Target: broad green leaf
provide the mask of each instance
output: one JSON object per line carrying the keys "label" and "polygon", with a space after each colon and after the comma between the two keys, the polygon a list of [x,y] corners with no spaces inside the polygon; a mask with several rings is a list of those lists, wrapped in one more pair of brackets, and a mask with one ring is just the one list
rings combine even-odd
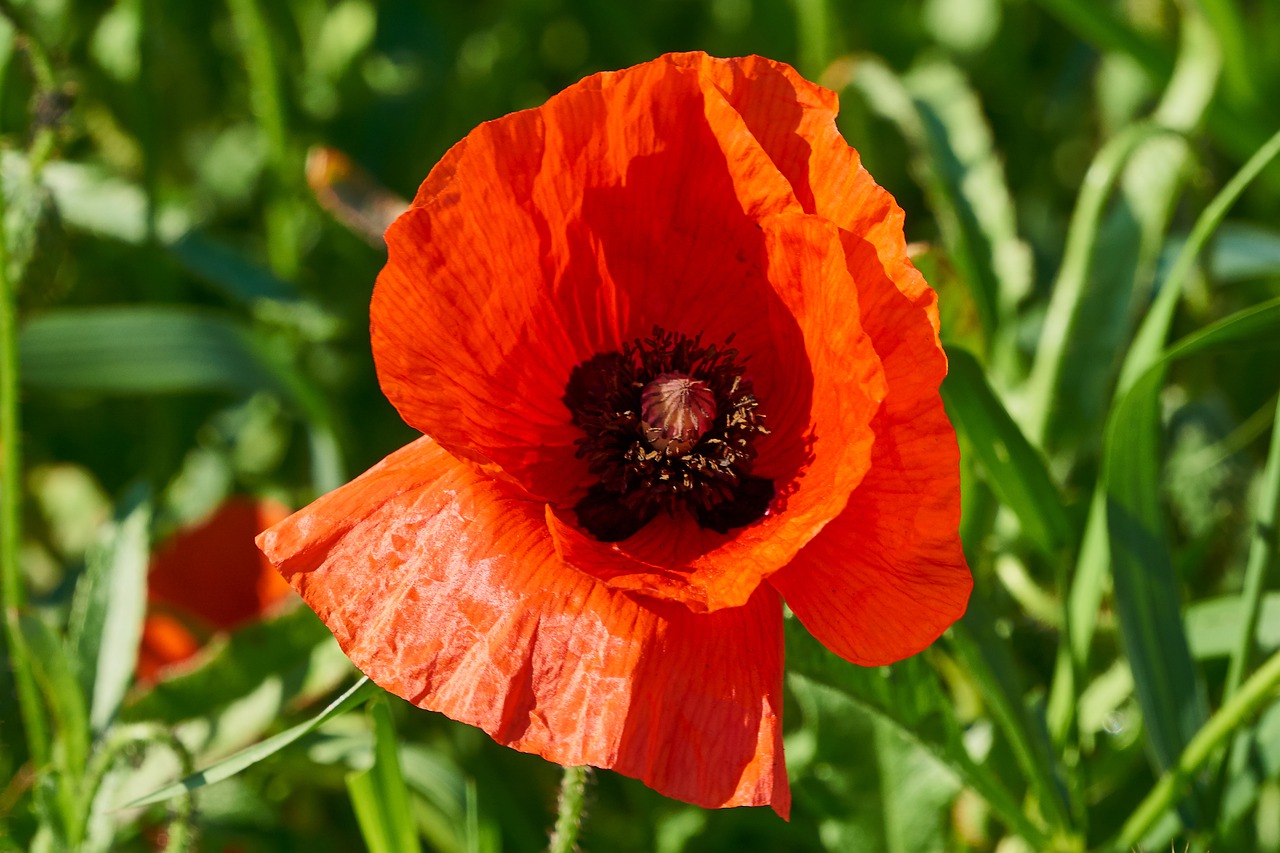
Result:
{"label": "broad green leaf", "polygon": [[1232,283],[1260,278],[1280,276],[1280,231],[1247,222],[1224,222],[1217,231],[1207,254],[1208,269],[1213,279],[1220,283]]}
{"label": "broad green leaf", "polygon": [[374,758],[372,768],[348,774],[346,781],[363,837],[371,853],[410,853],[421,849],[411,811],[409,795],[401,771],[394,728],[387,699],[376,695],[368,705],[368,714],[374,729]]}
{"label": "broad green leaf", "polygon": [[949,364],[948,374],[941,387],[941,394],[949,416],[986,472],[988,481],[1002,502],[1016,514],[1024,531],[1042,552],[1051,556],[1068,541],[1071,529],[1057,490],[1047,471],[1042,457],[1029,443],[987,383],[982,368],[973,356],[952,346],[947,352]]}
{"label": "broad green leaf", "polygon": [[1159,492],[1160,475],[1157,398],[1163,374],[1153,372],[1136,384],[1116,405],[1107,435],[1103,474],[1107,496],[1107,521],[1117,612],[1150,742],[1160,768],[1167,769],[1208,716],[1204,690],[1192,661],[1182,624],[1180,599]]}
{"label": "broad green leaf", "polygon": [[[42,181],[52,194],[60,217],[69,227],[132,244],[142,244],[148,237],[148,201],[142,188],[98,166],[67,161],[46,163],[42,175]],[[167,207],[157,213],[157,232],[161,239],[174,238],[190,228],[189,208]]]}
{"label": "broad green leaf", "polygon": [[292,301],[298,297],[297,288],[254,263],[230,246],[197,231],[189,231],[166,247],[188,270],[214,285],[223,293],[238,303],[250,304],[258,300]]}
{"label": "broad green leaf", "polygon": [[134,676],[146,605],[146,577],[149,559],[151,509],[143,491],[136,490],[122,507],[117,521],[110,526],[104,541],[88,555],[85,573],[77,584],[68,639],[72,657],[81,667],[81,684],[85,694],[90,697],[90,722],[95,732],[102,732],[113,719]]}
{"label": "broad green leaf", "polygon": [[[1236,651],[1242,626],[1248,621],[1245,615],[1251,604],[1243,595],[1228,595],[1204,599],[1188,604],[1186,612],[1186,632],[1193,656],[1198,659],[1228,658]],[[1259,611],[1254,633],[1254,641],[1261,652],[1268,653],[1280,649],[1280,592],[1273,591],[1260,595]]]}
{"label": "broad green leaf", "polygon": [[271,756],[300,739],[328,720],[345,713],[360,705],[376,692],[376,687],[367,677],[363,677],[316,716],[308,720],[243,750],[205,769],[128,804],[128,809],[165,801],[186,791],[192,791],[234,776],[249,767]]}
{"label": "broad green leaf", "polygon": [[37,316],[25,324],[20,335],[22,378],[27,385],[49,390],[89,392],[107,394],[153,394],[204,391],[244,392],[274,387],[274,381],[258,356],[249,332],[228,318],[191,309],[155,306],[65,310]]}
{"label": "broad green leaf", "polygon": [[192,668],[165,678],[127,704],[121,712],[124,719],[133,721],[156,720],[173,723],[205,715],[236,698],[247,695],[271,676],[288,673],[305,664],[316,645],[333,642],[331,634],[308,607],[296,606],[262,621],[253,622],[215,640],[203,649]]}

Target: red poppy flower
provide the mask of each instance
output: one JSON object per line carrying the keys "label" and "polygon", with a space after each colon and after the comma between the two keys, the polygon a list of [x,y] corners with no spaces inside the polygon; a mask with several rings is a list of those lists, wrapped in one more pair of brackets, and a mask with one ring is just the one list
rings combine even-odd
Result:
{"label": "red poppy flower", "polygon": [[371,332],[381,388],[421,438],[258,538],[263,549],[373,681],[418,705],[482,728],[499,742],[565,764],[613,768],[673,797],[709,807],[767,803],[786,816],[790,798],[781,749],[783,599],[820,641],[851,662],[878,666],[914,654],[963,613],[972,582],[957,537],[959,506],[957,446],[936,391],[947,365],[938,341],[935,296],[906,258],[900,208],[869,176],[835,128],[836,95],[759,56],[726,61],[691,52],[587,78],[536,108],[483,124],[448,152],[386,235],[390,257],[373,294]]}
{"label": "red poppy flower", "polygon": [[143,682],[155,680],[162,668],[188,659],[200,649],[210,634],[235,628],[260,617],[283,598],[292,594],[292,590],[254,545],[254,536],[288,517],[291,511],[278,501],[234,497],[224,502],[210,518],[173,536],[153,557],[148,577],[148,611],[144,624],[136,673]]}

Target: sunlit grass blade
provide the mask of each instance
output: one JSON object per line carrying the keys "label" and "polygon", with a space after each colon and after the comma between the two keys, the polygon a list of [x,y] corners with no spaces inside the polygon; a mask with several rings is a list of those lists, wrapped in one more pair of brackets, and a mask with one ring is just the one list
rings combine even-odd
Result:
{"label": "sunlit grass blade", "polygon": [[90,555],[85,573],[77,585],[67,644],[73,658],[81,667],[81,682],[85,695],[90,697],[90,724],[95,732],[100,732],[113,720],[134,676],[146,605],[146,578],[149,556],[151,510],[143,492],[135,491],[122,508],[122,516],[109,529],[107,539]]}
{"label": "sunlit grass blade", "polygon": [[[1143,141],[1127,160],[1115,200],[1097,236],[1088,275],[1089,284],[1079,300],[1073,324],[1076,331],[1057,371],[1058,381],[1052,407],[1057,416],[1044,428],[1046,447],[1092,457],[1106,420],[1119,354],[1124,352],[1132,333],[1132,305],[1144,301],[1151,289],[1170,221],[1191,165],[1191,150],[1184,139],[1164,136]],[[1212,97],[1220,66],[1219,54],[1202,16],[1185,6],[1178,62],[1151,120],[1183,135],[1196,129]]]}
{"label": "sunlit grass blade", "polygon": [[1159,359],[1176,309],[1190,274],[1203,248],[1222,222],[1230,208],[1244,191],[1280,153],[1280,131],[1277,131],[1246,163],[1211,201],[1198,218],[1144,320],[1126,356],[1120,379],[1120,390],[1126,389]]}
{"label": "sunlit grass blade", "polygon": [[1280,652],[1267,660],[1228,702],[1223,705],[1194,735],[1172,765],[1126,821],[1111,849],[1125,851],[1133,849],[1157,821],[1174,806],[1194,777],[1218,748],[1252,716],[1268,704],[1275,701],[1275,693],[1280,684]]}
{"label": "sunlit grass blade", "polygon": [[37,317],[24,325],[20,337],[22,380],[28,386],[61,391],[83,391],[107,394],[147,394],[201,391],[249,391],[275,387],[272,378],[261,363],[247,330],[227,318],[187,308],[151,307],[123,307],[58,311]]}
{"label": "sunlit grass blade", "polygon": [[1030,259],[1026,245],[1017,237],[1011,197],[980,104],[959,70],[947,63],[929,63],[901,79],[876,59],[858,58],[852,82],[874,110],[894,122],[912,150],[913,169],[927,193],[950,256],[972,294],[984,332],[990,341],[1003,318],[1030,287]]}
{"label": "sunlit grass blade", "polygon": [[349,774],[346,781],[362,834],[370,853],[412,853],[421,849],[410,806],[409,794],[404,781],[397,752],[397,742],[388,702],[383,696],[375,696],[369,703],[367,712],[374,731],[373,765],[367,769]]}
{"label": "sunlit grass blade", "polygon": [[948,633],[949,644],[967,673],[972,677],[996,724],[1006,737],[1020,768],[1028,780],[1047,819],[1057,832],[1067,832],[1073,825],[1072,809],[1047,729],[1041,720],[1035,717],[1027,710],[1008,644],[1000,641],[992,629],[993,620],[987,605],[977,593],[971,598],[967,613]]}
{"label": "sunlit grass blade", "polygon": [[138,807],[163,801],[187,791],[192,791],[231,777],[276,753],[295,742],[328,720],[341,715],[357,707],[375,693],[378,688],[365,676],[313,718],[247,748],[203,770],[127,804],[126,808]]}
{"label": "sunlit grass blade", "polygon": [[1044,554],[1053,555],[1068,539],[1071,529],[1059,495],[1038,452],[1032,447],[988,384],[981,366],[973,356],[952,346],[947,352],[949,363],[948,374],[941,387],[941,394],[952,422],[967,441],[967,445],[981,462],[989,483],[1002,502],[1016,514],[1025,533]]}
{"label": "sunlit grass blade", "polygon": [[1108,200],[1130,156],[1145,142],[1158,135],[1173,132],[1152,123],[1139,123],[1127,127],[1107,143],[1096,156],[1086,175],[1073,212],[1064,252],[1043,322],[1032,368],[1020,403],[1029,438],[1042,447],[1058,394],[1059,382],[1069,361],[1070,343],[1075,334],[1080,307],[1089,286],[1092,261]]}
{"label": "sunlit grass blade", "polygon": [[1169,769],[1208,715],[1205,692],[1191,658],[1181,615],[1180,598],[1159,491],[1160,475],[1158,456],[1158,397],[1167,364],[1206,350],[1263,342],[1275,343],[1280,332],[1280,299],[1235,314],[1178,342],[1150,367],[1117,402],[1107,437],[1103,476],[1106,490],[1108,528],[1118,616],[1149,741],[1160,769]]}
{"label": "sunlit grass blade", "polygon": [[1025,812],[1020,802],[1020,792],[1008,789],[1008,780],[984,763],[975,762],[970,755],[952,703],[943,692],[937,675],[920,656],[902,661],[884,670],[852,667],[825,649],[794,620],[786,622],[789,677],[802,677],[837,690],[874,717],[885,721],[910,740],[925,749],[989,804],[999,819],[1036,849],[1046,849],[1051,836],[1038,818],[1034,819]]}

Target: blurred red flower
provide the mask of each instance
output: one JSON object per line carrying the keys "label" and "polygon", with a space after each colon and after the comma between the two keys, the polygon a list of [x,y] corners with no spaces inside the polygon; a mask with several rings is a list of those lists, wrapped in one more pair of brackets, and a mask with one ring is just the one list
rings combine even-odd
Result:
{"label": "blurred red flower", "polygon": [[373,349],[382,389],[421,438],[258,538],[263,549],[373,681],[416,704],[482,728],[499,742],[565,764],[614,768],[672,797],[709,807],[767,803],[786,816],[790,801],[781,747],[783,601],[830,650],[859,665],[887,664],[923,649],[964,612],[972,582],[959,543],[958,452],[936,389],[947,369],[937,332],[936,298],[906,257],[900,208],[870,177],[835,128],[836,96],[778,63],[756,57],[722,60],[691,52],[587,78],[536,108],[483,124],[449,151],[387,234],[389,260],[378,281],[371,308]]}
{"label": "blurred red flower", "polygon": [[145,620],[136,673],[142,682],[154,681],[163,668],[186,660],[197,652],[213,632],[230,630],[259,618],[284,597],[291,595],[293,591],[254,544],[254,536],[289,516],[290,509],[278,501],[233,497],[222,504],[210,518],[173,536],[154,555],[148,577],[148,612]]}

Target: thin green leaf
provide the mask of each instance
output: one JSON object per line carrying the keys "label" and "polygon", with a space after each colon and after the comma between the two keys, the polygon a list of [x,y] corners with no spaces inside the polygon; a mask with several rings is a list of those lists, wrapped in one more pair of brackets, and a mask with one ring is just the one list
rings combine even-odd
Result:
{"label": "thin green leaf", "polygon": [[941,387],[942,398],[951,419],[985,469],[988,481],[1003,503],[1016,514],[1025,533],[1044,554],[1052,555],[1069,539],[1071,529],[1057,490],[1039,453],[1032,447],[987,383],[982,368],[972,354],[951,346],[947,351],[949,364],[948,374]]}
{"label": "thin green leaf", "polygon": [[1116,404],[1106,440],[1102,481],[1106,492],[1107,525],[1119,622],[1151,746],[1159,768],[1169,769],[1207,717],[1206,695],[1192,661],[1181,615],[1180,600],[1159,493],[1158,398],[1166,366],[1173,361],[1205,351],[1255,342],[1275,343],[1280,336],[1280,299],[1235,314],[1182,340],[1138,378]]}
{"label": "thin green leaf", "polygon": [[308,720],[241,751],[205,769],[128,804],[124,808],[134,808],[164,801],[187,791],[192,791],[231,777],[276,753],[295,742],[328,720],[341,715],[357,707],[375,693],[377,688],[367,677],[363,677],[316,716]]}
{"label": "thin green leaf", "polygon": [[974,680],[993,718],[1007,739],[1019,766],[1030,783],[1046,816],[1058,831],[1068,831],[1073,823],[1072,810],[1047,728],[1042,720],[1028,712],[1009,646],[993,632],[994,621],[980,595],[974,594],[965,615],[948,634],[949,644],[965,669]]}
{"label": "thin green leaf", "polygon": [[1160,817],[1173,808],[1184,791],[1191,785],[1196,773],[1225,741],[1251,717],[1273,702],[1280,683],[1280,653],[1272,655],[1242,686],[1240,690],[1227,702],[1199,729],[1125,823],[1117,839],[1109,847],[1117,851],[1128,851],[1141,842]]}
{"label": "thin green leaf", "polygon": [[[1046,447],[1053,448],[1066,436],[1097,436],[1102,434],[1116,368],[1116,354],[1124,351],[1132,329],[1132,304],[1144,300],[1152,285],[1169,223],[1191,163],[1190,149],[1184,139],[1164,137],[1144,140],[1127,160],[1113,207],[1097,236],[1087,280],[1089,284],[1082,293],[1073,320],[1074,331],[1056,369],[1058,387],[1051,407],[1054,415],[1044,430]],[[1193,130],[1200,121],[1212,96],[1220,65],[1215,44],[1204,20],[1192,7],[1186,7],[1178,64],[1151,119],[1156,124],[1184,134]],[[1090,453],[1096,448],[1086,445],[1083,450]]]}
{"label": "thin green leaf", "polygon": [[60,755],[62,767],[68,779],[77,781],[83,773],[88,759],[90,739],[86,702],[63,642],[43,621],[33,615],[22,615],[20,619],[21,630],[31,657],[31,665],[54,723],[54,740],[61,748],[54,753]]}
{"label": "thin green leaf", "polygon": [[371,853],[410,853],[421,849],[410,806],[410,799],[401,771],[397,750],[396,737],[388,703],[384,696],[377,696],[370,701],[367,712],[374,728],[374,761],[371,768],[347,775],[346,781],[363,838]]}
{"label": "thin green leaf", "polygon": [[974,762],[964,741],[964,734],[954,715],[954,706],[944,693],[937,676],[920,655],[886,667],[874,669],[851,666],[824,648],[793,618],[786,621],[786,641],[789,673],[835,689],[876,718],[883,720],[946,766],[988,803],[1005,824],[1039,850],[1048,846],[1049,834],[1023,810],[1018,794],[1009,791],[1004,778],[987,765]]}
{"label": "thin green leaf", "polygon": [[151,394],[202,391],[251,391],[274,387],[274,382],[260,361],[247,330],[224,317],[182,308],[156,307],[126,307],[60,311],[36,317],[23,327],[20,337],[22,379],[28,386],[61,391],[83,391],[107,394]]}
{"label": "thin green leaf", "polygon": [[[1264,591],[1268,577],[1277,563],[1277,531],[1280,527],[1280,422],[1273,427],[1268,455],[1256,504],[1249,549],[1241,595],[1241,610],[1236,641],[1232,651],[1223,694],[1223,702],[1231,698],[1239,687],[1254,657]],[[1276,415],[1280,418],[1280,405]]]}
{"label": "thin green leaf", "polygon": [[146,607],[146,578],[150,546],[149,530],[151,509],[143,490],[137,490],[125,501],[118,521],[110,527],[106,540],[89,554],[84,575],[77,584],[69,628],[68,643],[73,659],[81,665],[81,684],[85,694],[91,697],[90,722],[95,732],[102,732],[112,720],[133,679]]}
{"label": "thin green leaf", "polygon": [[1152,304],[1126,356],[1120,379],[1120,389],[1124,390],[1159,360],[1177,306],[1187,281],[1200,253],[1237,199],[1280,152],[1280,131],[1277,131],[1245,164],[1212,200],[1197,219],[1156,299]]}
{"label": "thin green leaf", "polygon": [[971,291],[983,329],[990,340],[1001,320],[1030,289],[1030,255],[1027,246],[1017,237],[1012,202],[980,103],[959,70],[945,62],[929,62],[901,79],[875,59],[860,59],[853,83],[874,110],[895,123],[913,151],[913,169],[928,195],[950,256]]}
{"label": "thin green leaf", "polygon": [[1104,145],[1095,158],[1086,174],[1069,226],[1065,250],[1042,326],[1033,365],[1023,393],[1022,407],[1029,437],[1038,445],[1043,446],[1054,409],[1064,368],[1068,360],[1069,344],[1075,338],[1078,316],[1090,283],[1089,273],[1107,203],[1126,163],[1142,144],[1155,137],[1173,131],[1150,123],[1139,123],[1127,127]]}

